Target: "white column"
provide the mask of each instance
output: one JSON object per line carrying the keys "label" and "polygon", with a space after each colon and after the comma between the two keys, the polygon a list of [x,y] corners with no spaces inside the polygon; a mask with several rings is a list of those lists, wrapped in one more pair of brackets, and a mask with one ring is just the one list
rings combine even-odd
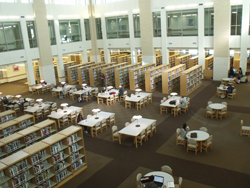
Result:
{"label": "white column", "polygon": [[203,68],[201,69],[203,70],[205,66],[205,58],[204,41],[204,8],[203,6],[199,6],[198,9],[198,27],[199,25],[198,30],[198,53],[199,51],[198,57],[199,65],[202,65]]}
{"label": "white column", "polygon": [[214,52],[213,73],[213,80],[220,80],[224,77],[228,77],[229,63],[229,59],[230,54],[229,49],[230,24],[231,10],[230,4],[230,0],[221,0],[217,1],[214,1]]}
{"label": "white column", "polygon": [[107,40],[107,34],[106,30],[105,17],[104,15],[101,15],[101,23],[103,30],[102,28],[103,41],[102,39],[103,43],[103,47],[105,60],[105,63],[109,63],[111,62],[110,59],[110,55],[109,46]]}
{"label": "white column", "polygon": [[130,42],[129,46],[130,44],[131,59],[131,64],[132,64],[136,63],[136,59],[135,61],[136,56],[136,52],[134,40],[134,30],[133,17],[133,13],[131,13],[133,12],[129,13],[128,17],[129,21],[129,30],[130,38]]}
{"label": "white column", "polygon": [[242,16],[241,35],[241,46],[240,63],[240,67],[242,68],[242,72],[244,75],[247,70],[247,46],[248,46],[246,38],[247,40],[248,36],[249,20],[249,8],[250,8],[249,4],[249,0],[244,0],[242,1],[243,5]]}
{"label": "white column", "polygon": [[167,53],[167,30],[166,26],[167,24],[166,15],[166,11],[165,9],[161,9],[161,30],[162,38],[161,36],[162,44],[162,64],[168,64],[169,62],[169,53]]}

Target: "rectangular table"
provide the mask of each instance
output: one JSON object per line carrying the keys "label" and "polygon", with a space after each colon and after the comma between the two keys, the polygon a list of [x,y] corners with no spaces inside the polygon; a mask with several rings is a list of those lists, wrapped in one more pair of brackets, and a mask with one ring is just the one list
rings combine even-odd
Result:
{"label": "rectangular table", "polygon": [[107,103],[107,99],[111,96],[113,96],[108,93],[115,92],[117,95],[119,92],[119,90],[115,89],[113,89],[111,90],[107,93],[102,94],[98,93],[97,100],[98,105],[99,103],[99,98],[103,98],[106,99],[106,105]]}
{"label": "rectangular table", "polygon": [[86,87],[88,88],[84,88],[83,90],[80,90],[73,92],[73,94],[78,96],[78,97],[82,95],[83,93],[87,92],[91,92],[96,89],[92,87]]}
{"label": "rectangular table", "polygon": [[[134,137],[135,141],[136,148],[138,147],[137,144],[137,137],[142,131],[147,129],[152,123],[156,122],[157,121],[153,119],[141,118],[141,119],[133,121],[133,122],[119,131],[119,134],[122,134]],[[135,126],[137,125],[141,125],[139,127]]]}
{"label": "rectangular table", "polygon": [[[111,117],[111,115],[115,115],[115,113],[105,112],[102,111],[100,112],[96,115],[94,115],[91,117],[87,119],[83,120],[78,123],[78,125],[90,127],[91,131],[91,135],[93,138],[93,128],[98,122],[102,123],[100,122],[104,119],[107,119]],[[94,119],[97,117],[98,117],[98,119]]]}
{"label": "rectangular table", "polygon": [[51,107],[47,104],[43,103],[43,104],[36,106],[25,109],[24,112],[31,114],[34,116],[37,110],[40,109],[42,109],[40,110],[44,109],[45,106]]}
{"label": "rectangular table", "polygon": [[[179,96],[175,96],[170,98],[164,102],[160,104],[160,114],[162,114],[162,109],[165,107],[169,108],[173,108],[177,107],[177,106],[180,102],[180,98],[182,97]],[[176,100],[176,104],[175,105],[168,103],[173,100]]]}

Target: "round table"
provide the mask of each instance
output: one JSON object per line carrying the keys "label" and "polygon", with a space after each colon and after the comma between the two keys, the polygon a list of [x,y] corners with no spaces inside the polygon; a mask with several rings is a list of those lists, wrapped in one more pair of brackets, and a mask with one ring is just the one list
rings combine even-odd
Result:
{"label": "round table", "polygon": [[207,132],[199,130],[192,130],[194,131],[189,131],[186,135],[187,138],[191,138],[191,132],[192,133],[197,133],[197,138],[192,138],[193,139],[199,142],[200,142],[200,152],[202,152],[202,141],[204,141],[208,139],[209,138],[209,134]]}
{"label": "round table", "polygon": [[153,175],[156,176],[154,175],[159,176],[165,177],[164,178],[164,184],[162,184],[167,186],[168,184],[168,182],[174,182],[174,178],[169,174],[165,172],[159,171],[155,171],[145,174],[145,176],[149,176]]}
{"label": "round table", "polygon": [[210,107],[215,110],[216,110],[216,117],[218,120],[218,114],[219,110],[223,110],[221,109],[227,106],[226,105],[219,103],[213,103],[208,106]]}

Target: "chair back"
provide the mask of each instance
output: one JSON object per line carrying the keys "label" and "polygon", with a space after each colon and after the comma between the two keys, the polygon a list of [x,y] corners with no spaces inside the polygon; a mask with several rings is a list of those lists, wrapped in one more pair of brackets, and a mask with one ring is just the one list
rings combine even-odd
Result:
{"label": "chair back", "polygon": [[118,131],[118,127],[115,125],[113,125],[112,128],[112,134],[116,133]]}
{"label": "chair back", "polygon": [[212,101],[208,101],[208,105],[212,104],[213,102]]}
{"label": "chair back", "polygon": [[87,114],[87,119],[93,116],[89,114],[88,116]]}
{"label": "chair back", "polygon": [[103,119],[102,122],[102,124],[106,124],[106,119]]}
{"label": "chair back", "polygon": [[57,108],[57,112],[59,112],[63,110],[59,108],[58,110]]}
{"label": "chair back", "polygon": [[165,172],[172,175],[172,171],[171,167],[168,166],[168,165],[164,165],[161,167],[161,171]]}
{"label": "chair back", "polygon": [[181,133],[180,128],[177,128],[176,131],[176,136],[178,137],[180,134]]}
{"label": "chair back", "polygon": [[51,111],[51,114],[57,113],[55,111]]}
{"label": "chair back", "polygon": [[181,187],[183,179],[182,177],[179,177],[179,187]]}
{"label": "chair back", "polygon": [[188,138],[188,143],[194,145],[198,144],[197,143],[196,140],[192,138]]}
{"label": "chair back", "polygon": [[125,123],[125,127],[129,125],[131,123],[127,122]]}
{"label": "chair back", "polygon": [[206,132],[208,131],[206,127],[200,127],[200,130]]}

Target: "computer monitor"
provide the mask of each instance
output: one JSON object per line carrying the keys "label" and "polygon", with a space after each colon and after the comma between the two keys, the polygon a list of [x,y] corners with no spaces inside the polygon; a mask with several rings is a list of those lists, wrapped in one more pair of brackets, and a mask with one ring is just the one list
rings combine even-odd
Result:
{"label": "computer monitor", "polygon": [[232,71],[237,72],[237,69],[235,68],[232,69],[234,70]]}

